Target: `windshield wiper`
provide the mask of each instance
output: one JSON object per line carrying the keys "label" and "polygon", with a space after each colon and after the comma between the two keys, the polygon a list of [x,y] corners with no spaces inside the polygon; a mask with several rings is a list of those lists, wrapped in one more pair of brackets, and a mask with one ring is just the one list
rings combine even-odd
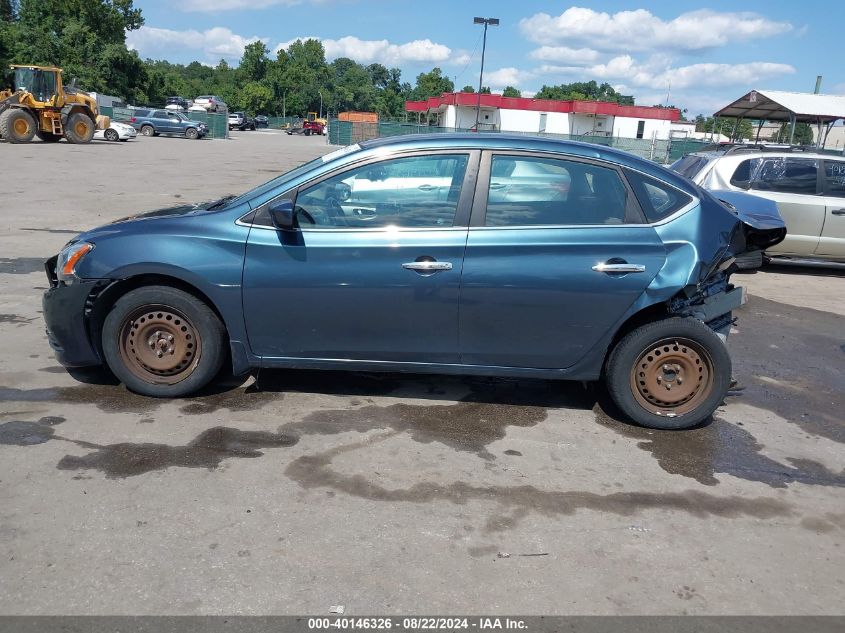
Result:
{"label": "windshield wiper", "polygon": [[235,195],[227,195],[212,203],[204,209],[208,210],[213,210],[221,207],[231,200],[235,198]]}

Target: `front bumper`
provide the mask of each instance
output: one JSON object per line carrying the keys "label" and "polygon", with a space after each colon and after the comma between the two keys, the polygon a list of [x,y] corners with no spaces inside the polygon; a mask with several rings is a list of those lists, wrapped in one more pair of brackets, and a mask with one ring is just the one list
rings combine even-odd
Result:
{"label": "front bumper", "polygon": [[43,295],[42,303],[48,341],[58,361],[63,365],[69,367],[79,367],[103,364],[90,339],[86,321],[86,312],[89,308],[89,298],[103,282],[99,280],[77,282],[70,285],[60,284],[55,285],[55,278],[50,276],[50,260],[47,264],[51,287]]}

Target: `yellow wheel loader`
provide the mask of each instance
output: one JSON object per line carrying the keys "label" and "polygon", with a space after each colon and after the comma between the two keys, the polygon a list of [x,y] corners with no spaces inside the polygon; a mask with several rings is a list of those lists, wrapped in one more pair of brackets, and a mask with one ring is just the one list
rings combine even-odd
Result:
{"label": "yellow wheel loader", "polygon": [[109,126],[108,117],[100,117],[95,99],[72,86],[66,88],[62,83],[62,69],[53,67],[11,65],[14,75],[14,90],[0,91],[0,137],[11,143],[28,143],[36,136],[44,142],[55,142],[64,137],[71,143],[87,143],[91,141],[99,123],[102,129]]}

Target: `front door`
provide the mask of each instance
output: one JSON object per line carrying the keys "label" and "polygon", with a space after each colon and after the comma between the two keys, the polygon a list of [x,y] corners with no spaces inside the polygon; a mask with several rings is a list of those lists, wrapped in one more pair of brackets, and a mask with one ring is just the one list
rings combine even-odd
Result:
{"label": "front door", "polygon": [[841,258],[845,258],[845,161],[825,160],[823,174],[824,182],[825,204],[826,212],[822,232],[816,254]]}
{"label": "front door", "polygon": [[472,188],[463,185],[470,161],[478,158],[468,152],[420,154],[374,162],[328,176],[296,192],[295,209],[300,229],[292,232],[254,226],[248,239],[243,280],[244,312],[251,348],[259,356],[281,358],[336,359],[433,363],[458,363],[458,298]]}
{"label": "front door", "polygon": [[[481,215],[475,207],[465,255],[461,297],[460,334],[463,364],[542,368],[566,368],[576,363],[611,329],[646,288],[665,262],[665,249],[656,232],[637,215],[633,196],[616,168],[592,161],[568,160],[534,156],[496,154],[482,162],[477,205],[483,206]],[[486,203],[483,188],[486,181],[490,183]]]}

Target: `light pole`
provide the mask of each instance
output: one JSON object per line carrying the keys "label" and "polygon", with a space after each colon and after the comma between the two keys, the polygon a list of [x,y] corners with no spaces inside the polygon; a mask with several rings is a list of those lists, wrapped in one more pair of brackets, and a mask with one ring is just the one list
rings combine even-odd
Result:
{"label": "light pole", "polygon": [[319,118],[323,119],[322,118],[322,102],[323,100],[322,93],[319,89],[318,92],[318,93],[320,97],[320,103],[319,114]]}
{"label": "light pole", "polygon": [[481,65],[479,81],[479,87],[477,101],[477,106],[475,131],[478,132],[480,117],[481,95],[483,80],[484,61],[486,48],[486,35],[488,26],[497,26],[500,22],[498,18],[492,18],[474,17],[474,24],[484,24],[483,43],[481,61]]}

